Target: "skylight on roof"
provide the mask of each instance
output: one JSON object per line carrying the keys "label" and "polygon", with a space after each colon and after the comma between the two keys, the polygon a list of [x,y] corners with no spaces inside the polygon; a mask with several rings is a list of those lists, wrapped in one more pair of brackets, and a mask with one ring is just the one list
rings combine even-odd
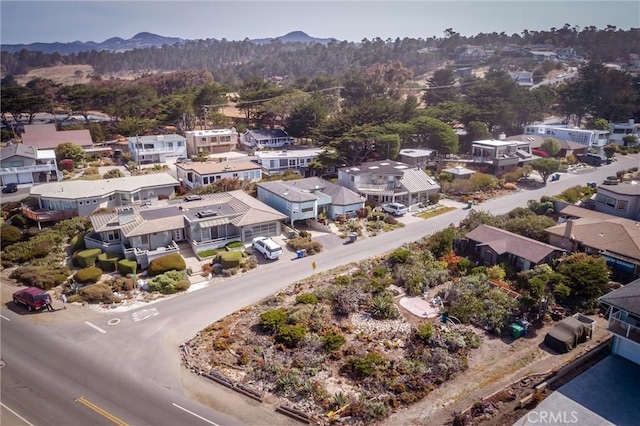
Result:
{"label": "skylight on roof", "polygon": [[367,168],[372,169],[377,169],[380,167],[378,166],[370,166]]}
{"label": "skylight on roof", "polygon": [[404,165],[397,165],[399,166],[394,166],[395,169],[407,169],[408,167]]}
{"label": "skylight on roof", "polygon": [[381,163],[381,165],[386,166],[390,164],[391,163],[386,162],[382,162],[384,163]]}

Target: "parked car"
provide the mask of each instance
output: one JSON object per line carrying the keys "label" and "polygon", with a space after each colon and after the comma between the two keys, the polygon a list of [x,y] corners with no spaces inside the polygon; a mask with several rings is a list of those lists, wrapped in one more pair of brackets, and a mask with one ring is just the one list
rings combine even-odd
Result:
{"label": "parked car", "polygon": [[257,237],[252,240],[252,246],[255,251],[262,253],[265,259],[269,259],[273,260],[279,258],[283,253],[282,248],[269,237]]}
{"label": "parked car", "polygon": [[17,183],[9,183],[5,185],[2,190],[2,193],[14,193],[18,191],[18,187]]}
{"label": "parked car", "polygon": [[25,305],[29,311],[36,311],[42,309],[46,307],[46,300],[50,297],[48,293],[40,288],[34,287],[28,287],[21,290],[16,291],[13,295],[13,301],[16,305],[19,304]]}
{"label": "parked car", "polygon": [[384,212],[391,214],[394,216],[401,216],[407,213],[408,211],[407,207],[403,204],[399,203],[389,203],[383,205],[382,208]]}
{"label": "parked car", "polygon": [[618,185],[619,181],[617,177],[615,176],[609,176],[605,178],[603,182],[603,185]]}
{"label": "parked car", "polygon": [[588,154],[578,155],[577,157],[578,161],[593,166],[601,166],[606,159],[601,156],[597,154],[587,153]]}
{"label": "parked car", "polygon": [[187,195],[184,199],[184,201],[189,202],[189,201],[193,201],[202,200],[202,197],[199,195],[191,194],[193,195]]}

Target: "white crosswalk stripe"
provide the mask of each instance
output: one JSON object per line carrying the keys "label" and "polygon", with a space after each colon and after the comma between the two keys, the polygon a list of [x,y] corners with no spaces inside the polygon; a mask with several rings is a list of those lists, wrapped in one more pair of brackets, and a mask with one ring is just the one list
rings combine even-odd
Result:
{"label": "white crosswalk stripe", "polygon": [[143,309],[135,312],[131,314],[133,320],[137,322],[142,321],[149,318],[154,316],[159,315],[159,311],[155,308],[152,308],[148,309]]}

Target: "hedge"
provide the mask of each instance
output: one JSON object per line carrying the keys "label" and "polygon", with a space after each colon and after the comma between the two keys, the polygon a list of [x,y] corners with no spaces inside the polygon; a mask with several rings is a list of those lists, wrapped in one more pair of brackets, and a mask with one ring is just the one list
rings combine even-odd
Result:
{"label": "hedge", "polygon": [[126,276],[130,274],[131,274],[135,275],[137,270],[137,262],[133,260],[123,259],[118,262],[118,270],[122,275]]}
{"label": "hedge", "polygon": [[118,262],[120,258],[115,254],[103,253],[98,256],[98,266],[104,271],[113,272],[118,270]]}
{"label": "hedge", "polygon": [[89,249],[78,252],[74,258],[75,260],[75,264],[81,268],[85,268],[94,266],[99,255],[102,254],[102,249]]}
{"label": "hedge", "polygon": [[103,272],[100,268],[94,267],[89,267],[80,270],[75,274],[73,278],[75,282],[83,284],[90,283],[94,283],[98,281],[102,276]]}
{"label": "hedge", "polygon": [[227,269],[236,268],[240,267],[241,262],[243,257],[242,252],[238,251],[229,251],[227,252],[223,252],[219,254],[220,263],[223,269]]}
{"label": "hedge", "polygon": [[244,247],[244,243],[240,241],[234,241],[236,242],[231,242],[226,245],[226,248],[229,249],[243,248]]}
{"label": "hedge", "polygon": [[150,276],[155,276],[163,273],[168,271],[175,270],[181,271],[186,269],[186,264],[184,258],[178,253],[173,253],[154,259],[151,261],[148,268],[148,272]]}
{"label": "hedge", "polygon": [[71,238],[70,243],[70,253],[74,253],[80,250],[85,250],[86,248],[84,238],[89,232],[89,231],[78,234]]}

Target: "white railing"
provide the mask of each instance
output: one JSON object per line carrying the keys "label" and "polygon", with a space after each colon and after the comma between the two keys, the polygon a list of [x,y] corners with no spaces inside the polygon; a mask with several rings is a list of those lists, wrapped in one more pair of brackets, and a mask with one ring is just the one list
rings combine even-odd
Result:
{"label": "white railing", "polygon": [[121,248],[121,240],[113,241],[103,241],[98,238],[93,237],[95,236],[86,235],[84,238],[86,248],[99,248],[105,251],[110,252],[114,251],[113,248]]}
{"label": "white railing", "polygon": [[[618,335],[622,336],[626,338],[640,343],[640,325],[639,323],[629,318],[625,320],[620,318],[624,311],[619,311],[610,316],[608,330]],[[629,322],[633,321],[633,323]]]}
{"label": "white railing", "polygon": [[139,154],[138,155],[154,154],[167,153],[171,153],[176,152],[174,153],[179,154],[179,152],[174,148],[164,147],[160,147],[162,148],[146,149],[139,149],[135,151]]}
{"label": "white railing", "polygon": [[241,241],[241,235],[233,235],[231,236],[225,237],[207,240],[201,241],[190,241],[192,250],[196,253],[206,250],[216,248],[220,248],[231,242]]}
{"label": "white railing", "polygon": [[5,174],[9,173],[24,172],[33,172],[52,171],[57,170],[56,164],[40,164],[38,165],[27,166],[11,167],[6,167],[0,168],[0,173]]}

